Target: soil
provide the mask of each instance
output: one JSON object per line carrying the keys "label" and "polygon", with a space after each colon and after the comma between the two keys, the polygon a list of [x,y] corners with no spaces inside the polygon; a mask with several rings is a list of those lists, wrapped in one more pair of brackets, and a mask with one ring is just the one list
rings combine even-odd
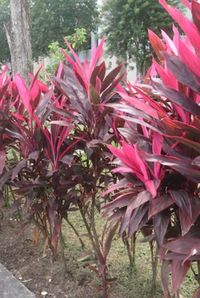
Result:
{"label": "soil", "polygon": [[32,237],[33,225],[23,225],[23,222],[18,222],[6,214],[1,222],[0,237],[0,261],[6,268],[12,272],[14,276],[18,279],[39,298],[39,297],[70,298],[83,298],[85,297],[90,298],[101,297],[100,292],[96,285],[92,285],[92,281],[91,276],[77,268],[76,261],[69,257],[69,260],[66,260],[67,270],[65,270],[63,264],[64,264],[62,256],[58,255],[57,260],[53,262],[51,257],[51,253],[48,248],[44,256],[42,252],[42,248],[44,243],[37,246],[33,244]]}

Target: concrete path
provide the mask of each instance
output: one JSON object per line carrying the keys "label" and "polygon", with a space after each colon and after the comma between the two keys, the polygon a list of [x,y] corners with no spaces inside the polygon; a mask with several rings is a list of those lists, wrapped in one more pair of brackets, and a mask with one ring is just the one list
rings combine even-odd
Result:
{"label": "concrete path", "polygon": [[1,264],[0,265],[0,298],[36,298],[34,294],[31,292],[18,280]]}

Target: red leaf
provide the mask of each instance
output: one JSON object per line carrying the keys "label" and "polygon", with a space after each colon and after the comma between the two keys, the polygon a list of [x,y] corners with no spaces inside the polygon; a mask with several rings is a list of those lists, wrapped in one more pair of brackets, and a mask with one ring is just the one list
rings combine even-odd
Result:
{"label": "red leaf", "polygon": [[29,113],[30,116],[32,116],[32,109],[30,103],[30,98],[29,93],[24,80],[20,75],[16,74],[14,78],[14,81],[16,85],[20,96],[25,107]]}
{"label": "red leaf", "polygon": [[154,65],[157,72],[165,86],[173,89],[176,89],[177,83],[176,79],[173,74],[172,74],[168,71],[166,70],[159,64],[154,60],[153,61],[153,65]]}
{"label": "red leaf", "polygon": [[149,29],[148,30],[148,34],[151,45],[154,50],[156,54],[160,61],[161,59],[161,62],[164,58],[163,52],[164,53],[166,49],[166,45],[163,42],[154,32]]}
{"label": "red leaf", "polygon": [[[163,136],[160,134],[154,132],[152,135],[152,153],[158,155],[160,154],[162,149],[163,143]],[[160,171],[161,167],[160,163],[154,163],[154,177],[157,179],[161,178],[160,177]]]}
{"label": "red leaf", "polygon": [[92,51],[92,55],[89,67],[90,71],[90,77],[95,67],[102,56],[103,52],[103,46],[105,41],[104,38],[102,38],[97,48],[93,48]]}
{"label": "red leaf", "polygon": [[181,1],[185,6],[191,10],[191,2],[190,2],[187,0],[181,0]]}

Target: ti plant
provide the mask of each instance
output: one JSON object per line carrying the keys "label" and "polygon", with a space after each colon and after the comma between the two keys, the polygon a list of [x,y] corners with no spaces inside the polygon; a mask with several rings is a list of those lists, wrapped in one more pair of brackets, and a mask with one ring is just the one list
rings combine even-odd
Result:
{"label": "ti plant", "polygon": [[110,115],[110,109],[104,105],[111,101],[115,101],[115,89],[123,76],[120,74],[121,66],[119,66],[109,73],[106,73],[106,66],[104,61],[100,61],[102,58],[104,41],[102,40],[98,47],[99,48],[93,49],[92,57],[90,62],[86,61],[82,64],[73,49],[69,46],[72,57],[65,52],[66,59],[71,67],[64,65],[60,66],[60,76],[56,78],[55,84],[60,93],[60,96],[65,97],[65,107],[73,112],[75,118],[74,127],[74,136],[82,140],[78,149],[73,153],[76,160],[77,174],[76,180],[77,200],[77,205],[88,233],[97,260],[97,264],[89,266],[98,274],[102,281],[104,297],[108,297],[108,277],[107,258],[111,246],[112,240],[118,225],[117,223],[111,225],[105,224],[102,232],[97,230],[95,213],[100,212],[101,207],[109,198],[102,198],[101,194],[105,187],[116,180],[116,175],[111,173],[113,166],[110,162],[112,157],[106,145],[117,139],[114,133],[116,129],[116,119]]}
{"label": "ti plant", "polygon": [[[6,76],[6,70],[0,75],[1,109],[0,119],[1,141],[0,156],[1,160],[0,177],[1,203],[3,199],[3,190],[6,185],[13,196],[15,205],[29,219],[34,221],[44,234],[52,251],[54,259],[56,257],[58,242],[62,228],[62,223],[65,218],[69,224],[68,213],[75,209],[79,210],[86,228],[92,245],[97,263],[90,266],[98,275],[101,279],[105,298],[108,296],[108,272],[107,259],[113,237],[117,228],[118,224],[110,225],[106,224],[102,232],[98,231],[96,225],[96,213],[100,213],[101,205],[110,198],[102,198],[101,194],[105,187],[116,180],[116,174],[112,174],[111,170],[113,166],[110,162],[113,157],[106,145],[117,141],[115,134],[118,119],[110,115],[110,108],[105,106],[105,103],[116,101],[116,89],[123,75],[119,66],[109,73],[106,72],[106,66],[102,58],[104,41],[102,40],[99,46],[93,50],[91,62],[86,61],[82,64],[73,49],[69,46],[71,56],[64,52],[67,62],[59,65],[56,75],[55,80],[46,85],[35,76],[31,76],[31,82],[28,87],[21,75],[15,75],[13,79]],[[75,226],[72,227],[74,231],[84,246]]]}
{"label": "ti plant", "polygon": [[[158,254],[162,262],[161,278],[164,295],[167,298],[178,291],[187,272],[191,267],[200,285],[199,273],[200,243],[199,233],[200,221],[200,201],[199,194],[200,172],[199,162],[200,158],[200,73],[199,69],[200,63],[199,53],[200,49],[200,5],[196,0],[188,1],[182,1],[191,11],[193,20],[190,20],[184,16],[175,8],[168,5],[164,0],[159,1],[185,34],[180,34],[177,28],[173,26],[173,37],[172,39],[162,30],[162,39],[149,30],[149,39],[157,56],[154,60],[143,84],[133,85],[129,84],[127,89],[118,86],[118,94],[122,97],[119,103],[110,105],[118,116],[125,121],[124,127],[117,130],[121,135],[121,147],[110,145],[108,147],[115,157],[117,166],[114,170],[124,176],[109,191],[113,193],[114,199],[104,207],[104,213],[115,222],[120,221],[120,233],[127,231],[130,236],[141,229],[151,229],[151,238],[156,241],[158,248]],[[171,273],[172,281],[172,290],[168,283],[169,273]],[[200,297],[200,286],[195,293],[193,297]]]}

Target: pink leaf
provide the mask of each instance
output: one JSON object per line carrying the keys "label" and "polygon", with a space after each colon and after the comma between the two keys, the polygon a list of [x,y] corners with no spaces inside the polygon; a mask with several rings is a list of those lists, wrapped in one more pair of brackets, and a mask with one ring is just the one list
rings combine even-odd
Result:
{"label": "pink leaf", "polygon": [[118,93],[128,104],[132,105],[138,109],[143,111],[149,115],[150,116],[154,118],[158,119],[158,115],[157,111],[153,108],[147,103],[146,103],[141,99],[136,98],[138,97],[133,97],[129,96],[124,93],[118,92]]}
{"label": "pink leaf", "polygon": [[102,38],[97,48],[93,48],[92,51],[92,56],[89,67],[90,71],[90,77],[92,73],[98,62],[102,56],[103,52],[103,48],[105,40],[106,39]]}
{"label": "pink leaf", "polygon": [[181,0],[181,1],[185,6],[191,10],[191,2],[190,2],[187,0]]}
{"label": "pink leaf", "polygon": [[16,85],[20,96],[25,107],[28,111],[30,116],[32,116],[32,111],[30,103],[30,96],[24,80],[20,75],[16,74],[14,78],[14,81]]}
{"label": "pink leaf", "polygon": [[159,0],[160,3],[174,20],[174,21],[178,23],[178,24],[188,37],[193,46],[200,51],[199,34],[199,33],[195,25],[187,18],[183,15],[181,14],[179,10],[167,4],[165,0]]}

